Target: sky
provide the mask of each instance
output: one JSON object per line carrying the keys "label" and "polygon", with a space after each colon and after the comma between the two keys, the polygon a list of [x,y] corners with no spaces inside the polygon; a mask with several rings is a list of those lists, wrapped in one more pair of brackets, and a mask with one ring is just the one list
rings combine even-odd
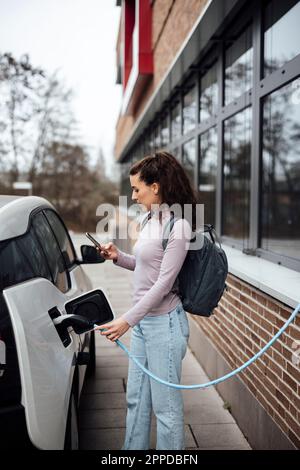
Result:
{"label": "sky", "polygon": [[97,157],[101,145],[105,157],[107,173],[111,175],[113,171],[112,162],[114,161],[113,148],[115,137],[115,127],[121,104],[121,85],[116,85],[116,44],[121,8],[117,7],[115,0],[0,0],[0,52],[10,52],[17,58],[26,53],[30,56],[31,63],[35,66],[40,66],[50,73],[59,69],[59,75],[67,86],[73,89],[74,93],[73,108],[75,116],[79,123],[82,137],[82,142],[91,147],[91,156],[93,162]]}

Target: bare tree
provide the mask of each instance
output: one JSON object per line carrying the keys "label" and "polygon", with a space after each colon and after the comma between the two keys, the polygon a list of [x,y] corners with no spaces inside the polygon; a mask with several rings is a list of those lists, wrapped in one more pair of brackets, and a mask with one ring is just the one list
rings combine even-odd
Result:
{"label": "bare tree", "polygon": [[65,86],[58,78],[58,71],[48,77],[44,71],[32,66],[27,55],[22,56],[18,61],[10,53],[0,55],[0,88],[2,99],[0,105],[0,122],[1,136],[0,153],[2,164],[10,173],[10,184],[18,178],[20,170],[27,173],[29,179],[33,184],[37,172],[42,170],[45,154],[50,142],[57,140],[61,141],[70,142],[76,137],[77,125],[73,115],[71,106],[72,96],[72,91]]}
{"label": "bare tree", "polygon": [[71,101],[73,96],[73,92],[65,87],[58,79],[55,73],[47,81],[46,86],[39,90],[39,118],[36,124],[36,137],[29,169],[29,179],[33,184],[37,172],[42,171],[45,159],[49,146],[53,142],[58,141],[72,144],[71,143],[75,141],[77,136],[77,124],[72,112],[71,105]]}
{"label": "bare tree", "polygon": [[56,72],[49,76],[42,70],[32,66],[27,55],[17,60],[10,54],[0,54],[0,171],[7,175],[5,182],[0,180],[0,190],[3,194],[11,191],[12,183],[17,180],[21,173],[25,173],[28,180],[32,182],[34,194],[46,197],[56,206],[71,228],[81,230],[85,229],[94,230],[96,226],[96,207],[103,202],[117,203],[118,190],[116,185],[106,177],[104,156],[101,148],[97,162],[94,166],[91,165],[87,147],[79,143],[79,131],[72,110],[73,92],[66,87]]}
{"label": "bare tree", "polygon": [[74,229],[86,229],[95,230],[97,221],[96,218],[96,210],[99,204],[104,203],[108,203],[117,204],[118,198],[118,187],[102,175],[101,177],[90,164],[88,153],[85,148],[79,145],[73,145],[62,142],[53,142],[47,150],[44,160],[43,171],[37,174],[37,183],[36,187],[42,192],[35,193],[46,196],[58,209],[70,227]]}
{"label": "bare tree", "polygon": [[1,94],[0,109],[1,142],[0,149],[1,160],[3,166],[3,157],[6,157],[6,166],[10,171],[11,182],[18,178],[21,161],[25,159],[28,155],[28,141],[26,137],[27,129],[31,124],[33,117],[34,109],[33,104],[36,87],[37,89],[45,79],[45,75],[42,69],[33,67],[30,63],[28,55],[21,56],[20,60],[16,60],[10,53],[0,54],[0,90]]}

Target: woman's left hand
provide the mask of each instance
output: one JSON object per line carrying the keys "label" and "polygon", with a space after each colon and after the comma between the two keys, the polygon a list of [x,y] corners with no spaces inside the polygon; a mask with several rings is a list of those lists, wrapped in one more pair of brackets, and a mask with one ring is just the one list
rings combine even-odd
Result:
{"label": "woman's left hand", "polygon": [[102,325],[97,328],[95,328],[95,330],[100,329],[104,329],[105,327],[105,331],[101,331],[101,335],[105,335],[109,340],[114,341],[115,341],[121,337],[130,327],[130,326],[121,316],[120,318],[116,319],[111,322]]}

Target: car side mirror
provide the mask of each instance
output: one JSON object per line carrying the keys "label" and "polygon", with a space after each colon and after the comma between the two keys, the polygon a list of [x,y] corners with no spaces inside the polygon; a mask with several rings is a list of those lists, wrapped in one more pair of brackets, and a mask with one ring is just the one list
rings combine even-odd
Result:
{"label": "car side mirror", "polygon": [[102,290],[96,289],[79,296],[65,303],[64,307],[67,314],[61,318],[57,319],[61,325],[72,326],[74,330],[77,334],[81,334],[93,329],[96,324],[98,326],[114,320],[114,315],[112,309],[108,300]]}
{"label": "car side mirror", "polygon": [[105,258],[100,255],[100,254],[94,246],[88,245],[83,245],[80,247],[82,259],[81,264],[104,263],[105,259]]}

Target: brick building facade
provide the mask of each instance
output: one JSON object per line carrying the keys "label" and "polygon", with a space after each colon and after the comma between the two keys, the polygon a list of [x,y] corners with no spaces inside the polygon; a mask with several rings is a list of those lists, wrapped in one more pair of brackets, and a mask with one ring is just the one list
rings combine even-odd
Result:
{"label": "brick building facade", "polygon": [[[300,19],[300,2],[292,0],[285,2],[250,0],[123,0],[116,3],[122,10],[117,50],[120,82],[123,88],[123,100],[116,131],[115,155],[122,166],[121,194],[131,194],[127,170],[133,162],[147,154],[162,148],[174,153],[183,164],[206,206],[207,223],[213,223],[221,237],[229,262],[228,288],[211,318],[190,316],[191,328],[190,346],[210,377],[214,379],[240,366],[260,350],[284,324],[300,301],[300,157],[299,153],[300,99],[300,38],[297,25]],[[217,390],[229,404],[232,413],[254,449],[300,449],[300,319],[299,315],[283,334],[265,354],[237,376],[218,385]],[[129,70],[125,80],[125,67]]]}

